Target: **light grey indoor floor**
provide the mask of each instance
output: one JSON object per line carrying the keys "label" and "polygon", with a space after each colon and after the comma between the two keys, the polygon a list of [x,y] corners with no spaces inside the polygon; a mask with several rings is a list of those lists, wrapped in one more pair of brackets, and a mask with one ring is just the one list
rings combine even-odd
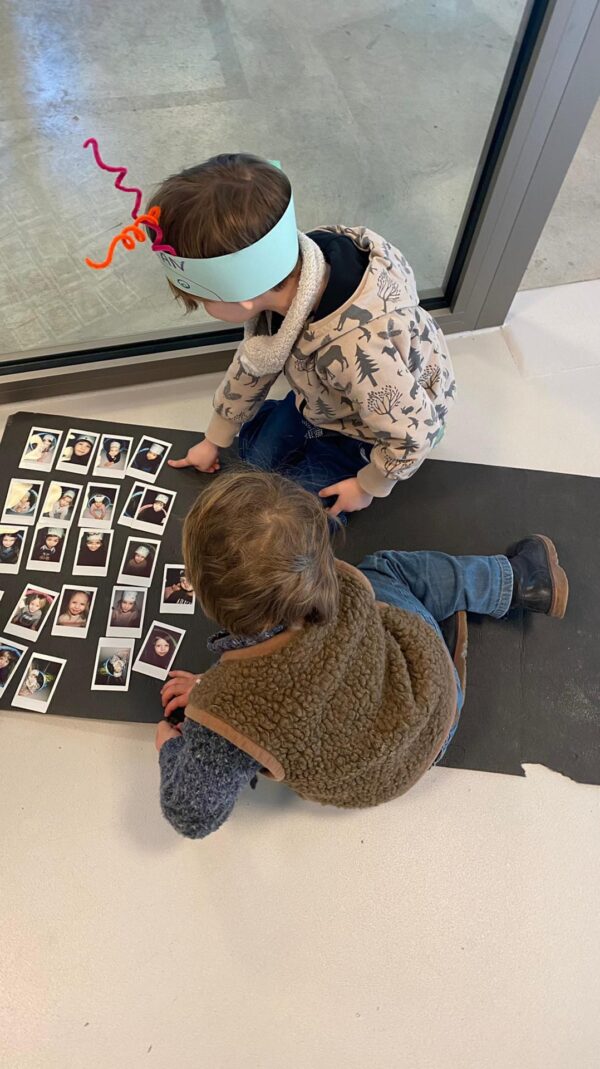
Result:
{"label": "light grey indoor floor", "polygon": [[[148,0],[143,4],[77,0],[1,0],[0,19],[0,353],[135,337],[184,326],[183,315],[170,299],[159,267],[145,246],[129,254],[120,249],[110,270],[93,273],[84,264],[85,255],[102,260],[110,240],[128,221],[134,198],[115,191],[109,174],[99,171],[81,145],[86,136],[97,136],[106,162],[129,166],[129,181],[149,194],[165,175],[220,151],[246,150],[281,160],[294,184],[301,228],[327,223],[366,224],[399,245],[414,265],[421,292],[441,286],[526,0],[328,0],[282,0]],[[595,116],[525,281],[531,286],[598,276],[598,247],[589,230],[589,215],[598,199],[590,173],[600,150],[600,118]],[[187,324],[196,330],[203,322],[197,313]]]}

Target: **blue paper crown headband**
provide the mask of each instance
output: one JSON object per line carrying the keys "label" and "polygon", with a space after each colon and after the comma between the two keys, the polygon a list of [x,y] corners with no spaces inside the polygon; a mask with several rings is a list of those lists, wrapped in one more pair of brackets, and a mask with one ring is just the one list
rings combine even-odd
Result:
{"label": "blue paper crown headband", "polygon": [[[154,230],[156,236],[151,248],[157,253],[167,278],[178,288],[203,299],[230,302],[250,300],[272,288],[288,276],[298,260],[299,245],[293,197],[279,220],[270,231],[252,245],[233,253],[207,258],[180,258],[172,247],[162,244],[162,231],[159,225],[160,211],[158,207],[150,208],[147,214],[138,216],[143,193],[136,187],[124,187],[121,182],[127,173],[127,168],[109,166],[101,160],[96,139],[90,137],[83,146],[92,145],[95,159],[99,167],[117,174],[114,187],[137,194],[132,214],[133,224],[124,228],[112,241],[105,262],[97,263],[87,259],[86,264],[95,269],[103,269],[111,263],[115,247],[121,241],[126,249],[134,249],[137,242],[144,242],[147,236],[142,224]],[[279,161],[269,161],[275,166],[280,167]]]}

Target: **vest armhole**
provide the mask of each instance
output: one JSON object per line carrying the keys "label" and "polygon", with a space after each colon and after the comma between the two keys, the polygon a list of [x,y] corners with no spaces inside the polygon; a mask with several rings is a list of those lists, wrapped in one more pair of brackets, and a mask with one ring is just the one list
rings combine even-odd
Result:
{"label": "vest armhole", "polygon": [[260,764],[268,777],[282,782],[285,778],[285,772],[280,762],[271,754],[257,743],[248,738],[227,722],[207,711],[192,705],[187,705],[185,712],[186,717],[200,723],[215,733],[225,738],[239,749],[246,753]]}

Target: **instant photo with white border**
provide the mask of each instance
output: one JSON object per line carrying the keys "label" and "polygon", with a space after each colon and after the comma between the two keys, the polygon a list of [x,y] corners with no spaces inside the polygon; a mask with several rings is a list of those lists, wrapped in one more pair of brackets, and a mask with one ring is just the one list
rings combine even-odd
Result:
{"label": "instant photo with white border", "polygon": [[[129,536],[125,548],[118,576],[117,583],[127,587],[137,585],[150,588],[156,566],[160,548],[160,541],[153,539],[145,539],[141,537]],[[150,573],[146,576],[131,572],[126,572],[125,569],[130,560],[134,557],[135,551],[134,547],[154,550]]]}
{"label": "instant photo with white border", "polygon": [[[81,486],[68,482],[54,480],[49,483],[42,507],[39,522],[46,520],[51,526],[62,527],[70,527],[75,516],[81,492]],[[64,498],[68,498],[71,502],[70,506],[65,505],[60,508],[58,515],[51,515],[52,511]],[[62,515],[66,510],[68,514]]]}
{"label": "instant photo with white border", "polygon": [[[148,591],[147,587],[117,584],[113,588],[109,607],[106,631],[106,635],[110,637],[140,637],[142,633],[146,606],[146,602]],[[138,623],[130,627],[127,622],[120,624],[112,623],[113,613],[117,611],[122,602],[134,600],[138,616]]]}
{"label": "instant photo with white border", "polygon": [[[171,668],[186,632],[182,629],[155,619],[146,633],[132,670],[161,680],[166,679]],[[169,634],[174,644],[168,661],[164,666],[153,665],[142,659],[147,648],[150,644],[155,633],[154,643],[158,640],[161,635]]]}
{"label": "instant photo with white border", "polygon": [[119,525],[132,527],[133,519],[148,487],[145,483],[137,481],[133,484],[118,521]]}
{"label": "instant photo with white border", "polygon": [[[79,529],[79,537],[72,571],[74,575],[78,575],[106,577],[108,571],[114,534],[113,530],[105,531],[94,528]],[[102,536],[102,543],[107,545],[104,563],[96,565],[90,563],[91,553],[83,563],[79,561],[88,539],[94,535]]]}
{"label": "instant photo with white border", "polygon": [[[118,638],[105,636],[99,639],[93,671],[90,689],[94,691],[102,691],[114,694],[127,692],[129,688],[135,642],[133,638]],[[126,654],[125,675],[123,683],[101,683],[96,681],[100,671],[101,664],[106,664],[106,679],[110,678],[110,663],[113,657],[123,660],[123,654]],[[113,671],[112,679],[117,678]]]}
{"label": "instant photo with white border", "polygon": [[[33,571],[60,572],[64,560],[69,531],[68,527],[54,527],[51,520],[39,524],[34,530],[27,563],[27,569]],[[41,550],[41,534],[46,531],[44,542],[49,538],[58,539],[55,548],[60,552],[52,559],[39,559],[33,556],[36,550]]]}
{"label": "instant photo with white border", "polygon": [[[62,431],[34,423],[30,431],[18,466],[25,469],[46,472],[51,470],[59,448],[63,433]],[[40,449],[45,436],[51,436],[55,439],[53,446],[45,452]],[[34,439],[38,439],[33,448],[29,448]]]}
{"label": "instant photo with white border", "polygon": [[[126,472],[127,475],[147,483],[155,483],[156,480],[167,458],[172,447],[172,443],[164,441],[156,437],[148,435],[144,435],[140,439],[132,453],[132,458]],[[161,451],[158,457],[158,462],[155,470],[148,471],[136,466],[136,462],[141,454],[145,454],[156,451],[149,448],[153,445],[158,446]]]}
{"label": "instant photo with white border", "polygon": [[[4,632],[35,643],[50,617],[55,600],[58,596],[58,592],[41,587],[34,583],[27,583],[24,588],[4,628]],[[25,608],[25,598],[35,595],[43,597],[50,602],[47,607],[42,613],[38,628],[33,628],[13,621],[18,611],[22,612]]]}
{"label": "instant photo with white border", "polygon": [[[32,480],[17,478],[11,478],[7,491],[2,514],[2,522],[23,526],[31,526],[35,524],[43,488],[43,482],[39,480]],[[22,501],[24,497],[33,493],[35,497],[34,501],[30,503],[30,511],[24,512],[10,511]]]}
{"label": "instant photo with white border", "polygon": [[22,660],[23,654],[29,652],[29,648],[24,646],[12,639],[6,638],[0,635],[0,658],[5,651],[11,652],[18,654],[12,665],[4,682],[0,682],[0,697],[2,695],[10,683]]}
{"label": "instant photo with white border", "polygon": [[[88,482],[84,490],[78,522],[78,526],[89,529],[104,530],[110,530],[112,525],[120,490],[120,486],[116,484]],[[104,499],[104,506],[107,510],[106,514],[102,517],[86,514],[93,505],[96,499]]]}
{"label": "instant photo with white border", "polygon": [[[176,572],[178,577],[185,572],[185,568],[183,564],[172,563],[164,565],[161,592],[161,600],[159,610],[160,614],[181,614],[192,615],[195,610],[195,595],[190,585],[191,598],[191,602],[169,602],[165,600],[167,585],[167,579],[171,578],[168,574],[169,570]],[[176,582],[168,585],[173,587],[180,584]]]}
{"label": "instant photo with white border", "polygon": [[[70,583],[64,585],[57,600],[57,606],[51,634],[57,637],[85,639],[87,636],[98,588]],[[69,615],[68,610],[75,596],[80,593],[84,593],[89,596],[86,610],[87,614],[83,622],[59,623],[60,618]],[[70,595],[67,600],[67,594]]]}
{"label": "instant photo with white border", "polygon": [[[54,695],[67,660],[53,655],[47,655],[33,652],[23,674],[11,703],[12,707],[43,713],[47,712],[49,706]],[[35,691],[25,694],[20,693],[31,673],[35,672],[38,679],[47,675],[51,667],[57,670],[51,681],[48,694],[42,699],[34,697]],[[43,685],[38,691],[43,690]]]}
{"label": "instant photo with white border", "polygon": [[[159,534],[165,531],[176,497],[176,491],[169,490],[159,487],[146,485],[145,492],[142,496],[140,503],[133,519],[128,522],[128,526],[138,530],[152,534]],[[162,497],[167,499],[160,504],[164,504],[164,520],[159,523],[153,523],[143,518],[145,511],[153,510],[153,503]]]}
{"label": "instant photo with white border", "polygon": [[[57,471],[62,471],[84,475],[88,474],[100,436],[100,432],[94,432],[79,428],[68,428],[65,442],[55,469]],[[76,444],[83,439],[89,439],[91,447],[89,453],[84,454],[82,463],[73,462],[72,458]],[[72,451],[68,459],[64,459],[66,451],[70,449]]]}
{"label": "instant photo with white border", "polygon": [[[23,558],[28,528],[24,527],[19,527],[8,524],[0,524],[0,576],[18,573]],[[1,555],[4,549],[14,551],[14,545],[5,547],[3,545],[5,536],[12,537],[19,542],[16,562],[9,557],[4,562]]]}
{"label": "instant photo with white border", "polygon": [[[107,478],[112,478],[121,480],[125,478],[133,443],[133,438],[118,433],[110,434],[101,433],[92,475]],[[110,443],[117,442],[122,446],[118,462],[112,464],[107,460],[107,456],[110,452]],[[108,444],[105,451],[105,445]]]}

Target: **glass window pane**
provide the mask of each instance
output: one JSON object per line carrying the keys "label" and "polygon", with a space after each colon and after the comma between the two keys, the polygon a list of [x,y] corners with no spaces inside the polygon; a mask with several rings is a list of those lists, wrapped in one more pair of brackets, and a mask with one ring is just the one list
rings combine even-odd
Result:
{"label": "glass window pane", "polygon": [[9,0],[0,17],[2,177],[0,188],[2,220],[0,275],[1,353],[8,354],[77,345],[88,346],[216,326],[201,311],[186,319],[170,296],[158,263],[146,244],[129,253],[118,247],[111,268],[93,272],[84,265],[85,256],[103,260],[111,238],[128,222],[133,198],[114,189],[112,176],[97,169],[82,140],[96,135],[106,162],[129,167],[128,183],[141,186],[146,196],[166,175],[220,151],[245,150],[282,161],[294,184],[299,224],[304,230],[322,224],[368,225],[399,246],[414,266],[420,291],[440,290],[525,10],[527,0],[341,0],[269,3],[264,0],[147,0],[143,3],[28,0],[27,4]]}

